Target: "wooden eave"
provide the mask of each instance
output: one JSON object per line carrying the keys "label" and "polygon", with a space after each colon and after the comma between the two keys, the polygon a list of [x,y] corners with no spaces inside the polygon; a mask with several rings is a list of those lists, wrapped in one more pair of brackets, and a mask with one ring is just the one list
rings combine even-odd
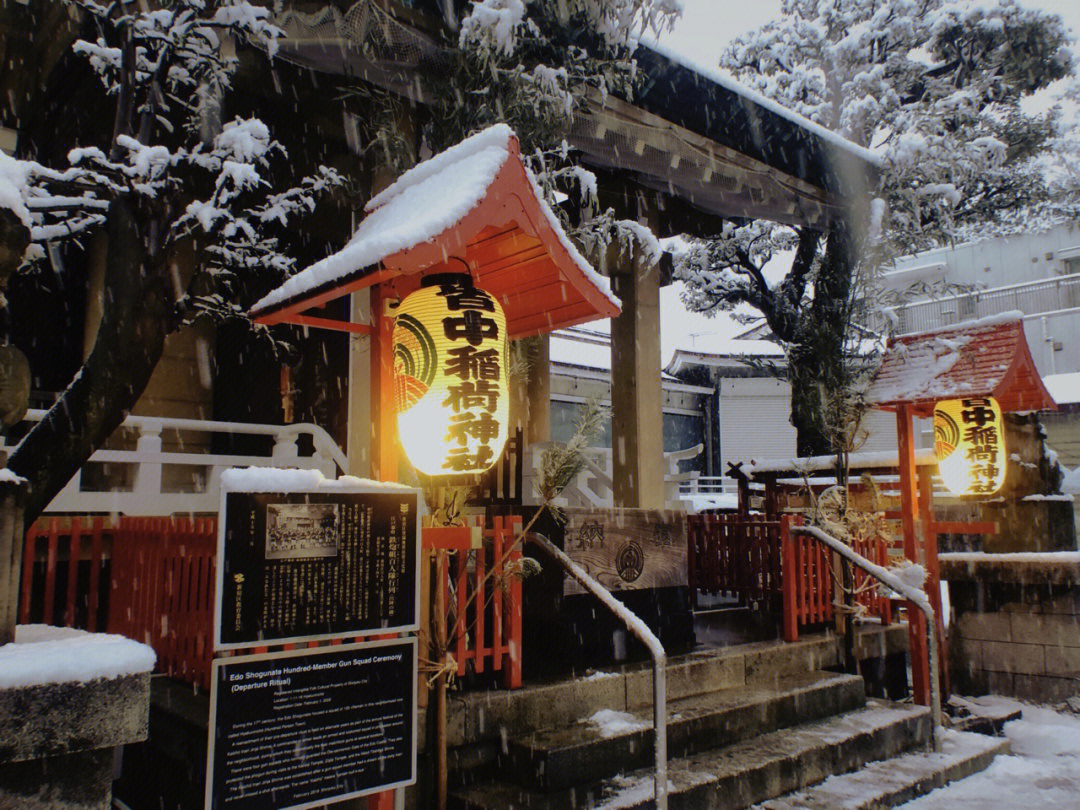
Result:
{"label": "wooden eave", "polygon": [[509,338],[515,339],[540,334],[602,318],[616,317],[621,309],[577,263],[546,214],[522,163],[516,138],[509,139],[509,156],[495,176],[482,200],[460,220],[430,240],[382,258],[377,266],[363,268],[250,315],[255,322],[269,325],[287,323],[362,333],[371,331],[368,325],[328,318],[320,309],[332,301],[379,283],[401,298],[419,287],[422,276],[431,272],[462,272],[461,262],[447,263],[451,259],[464,259],[476,285],[498,298],[505,311]]}

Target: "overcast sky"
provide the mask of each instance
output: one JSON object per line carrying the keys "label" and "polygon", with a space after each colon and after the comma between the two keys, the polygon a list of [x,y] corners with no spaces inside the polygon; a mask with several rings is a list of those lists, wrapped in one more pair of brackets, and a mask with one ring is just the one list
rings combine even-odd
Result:
{"label": "overcast sky", "polygon": [[[660,38],[663,43],[697,62],[710,67],[716,66],[723,48],[735,36],[759,27],[779,14],[780,0],[683,0],[684,12],[674,30]],[[723,315],[713,318],[687,312],[679,299],[679,284],[663,288],[661,297],[662,345],[662,363],[669,363],[675,348],[707,350],[718,346],[718,339],[728,338],[748,328]],[[1075,37],[1080,33],[1080,0],[1019,0],[1022,6],[1037,8],[1060,15]],[[1080,47],[1073,43],[1074,52],[1080,53]]]}

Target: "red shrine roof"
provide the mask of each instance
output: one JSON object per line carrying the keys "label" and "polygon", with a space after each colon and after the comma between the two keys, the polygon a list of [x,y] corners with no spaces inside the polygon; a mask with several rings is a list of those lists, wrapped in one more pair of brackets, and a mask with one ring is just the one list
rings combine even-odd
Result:
{"label": "red shrine roof", "polygon": [[330,319],[316,309],[353,291],[379,284],[388,285],[402,297],[418,287],[422,275],[428,272],[462,272],[466,263],[476,285],[495,296],[504,307],[510,338],[532,335],[619,314],[621,304],[609,291],[607,280],[597,274],[571,243],[521,159],[517,137],[507,125],[496,125],[475,135],[409,170],[366,205],[367,215],[345,248],[296,274],[257,303],[250,312],[255,321],[266,324],[289,322],[349,331],[367,331],[367,326]]}
{"label": "red shrine roof", "polygon": [[1004,412],[1056,409],[1056,404],[1045,387],[1032,359],[1023,328],[1022,312],[1010,312],[935,330],[896,337],[890,341],[881,366],[868,392],[868,401],[879,408],[891,410],[902,404],[913,405],[915,415],[930,416],[937,400],[985,396],[995,397]]}

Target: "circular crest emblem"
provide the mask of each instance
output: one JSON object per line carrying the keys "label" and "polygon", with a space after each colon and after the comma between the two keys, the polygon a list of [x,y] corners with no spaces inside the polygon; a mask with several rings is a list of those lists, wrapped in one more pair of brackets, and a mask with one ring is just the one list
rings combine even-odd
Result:
{"label": "circular crest emblem", "polygon": [[644,560],[642,548],[638,543],[630,541],[619,549],[616,556],[616,568],[621,579],[628,583],[636,581],[642,573]]}

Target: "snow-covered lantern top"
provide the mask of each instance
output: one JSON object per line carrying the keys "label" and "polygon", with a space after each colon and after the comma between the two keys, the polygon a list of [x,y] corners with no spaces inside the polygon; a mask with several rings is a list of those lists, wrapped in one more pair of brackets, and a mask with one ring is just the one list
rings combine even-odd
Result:
{"label": "snow-covered lantern top", "polygon": [[429,475],[479,474],[495,464],[508,437],[509,405],[507,366],[508,342],[504,310],[490,294],[474,286],[469,274],[436,274],[423,279],[421,288],[407,296],[398,307],[393,331],[395,394],[399,440],[408,458],[417,469]]}
{"label": "snow-covered lantern top", "polygon": [[[470,322],[489,319],[499,324],[496,351],[505,352],[506,342],[620,314],[620,301],[572,244],[522,159],[517,138],[507,125],[496,125],[415,166],[366,204],[366,216],[345,248],[296,274],[255,304],[250,313],[254,321],[265,324],[289,323],[372,336],[371,416],[378,448],[375,461],[378,477],[395,476],[398,463],[382,450],[392,445],[395,419],[402,448],[416,467],[435,474],[480,472],[497,459],[508,430],[507,396],[501,393],[487,417],[463,401],[451,427],[424,420],[428,401],[419,396],[408,408],[393,407],[418,394],[417,380],[434,392],[435,376],[427,383],[414,355],[407,363],[403,352],[422,351],[419,336],[407,337],[400,314],[439,297],[440,285],[424,286],[429,276],[466,272],[476,294],[482,292],[502,315],[484,309],[464,311]],[[372,324],[341,320],[324,308],[329,302],[371,287]],[[452,349],[489,350],[486,343],[476,346],[461,338],[447,339],[440,323],[426,328],[434,347],[437,338],[450,341],[432,369],[445,376],[449,362],[472,352],[447,353]],[[498,434],[482,441],[463,431],[486,436],[498,421]],[[500,354],[499,377],[505,386],[505,356]],[[486,390],[487,379],[461,381]],[[410,381],[394,370],[411,366]],[[386,329],[389,319],[396,316],[394,330]]]}
{"label": "snow-covered lantern top", "polygon": [[1001,408],[994,397],[974,397],[939,401],[934,410],[933,421],[935,452],[940,475],[946,488],[955,495],[988,495],[997,492],[1004,483],[1006,468],[1006,455]]}

